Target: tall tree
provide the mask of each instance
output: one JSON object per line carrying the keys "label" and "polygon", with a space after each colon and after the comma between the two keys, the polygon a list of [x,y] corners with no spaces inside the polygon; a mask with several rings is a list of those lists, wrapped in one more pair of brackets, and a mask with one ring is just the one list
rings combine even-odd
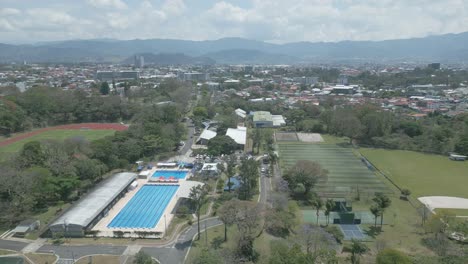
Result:
{"label": "tall tree", "polygon": [[317,219],[316,224],[318,227],[319,223],[319,214],[320,208],[321,210],[324,204],[321,198],[317,196],[312,202],[313,207],[316,209],[316,219]]}
{"label": "tall tree", "polygon": [[208,141],[208,153],[215,156],[218,156],[222,154],[232,154],[237,148],[238,147],[236,142],[230,137],[225,135],[218,135]]}
{"label": "tall tree", "polygon": [[304,160],[298,160],[296,164],[289,169],[283,177],[288,183],[291,189],[296,188],[301,183],[304,187],[304,196],[307,197],[307,195],[319,180],[327,180],[328,171],[322,168],[320,164],[316,162]]}
{"label": "tall tree", "polygon": [[245,157],[241,159],[241,164],[239,169],[241,181],[241,185],[239,190],[240,194],[240,199],[245,200],[250,199],[258,185],[259,171],[259,163],[252,158],[250,159]]}
{"label": "tall tree", "polygon": [[381,210],[379,206],[375,204],[373,204],[372,206],[371,204],[370,211],[374,217],[375,225],[374,225],[376,228],[377,224],[377,220],[378,216],[382,215],[381,214]]}
{"label": "tall tree", "polygon": [[32,141],[23,145],[23,146],[18,157],[18,163],[21,168],[26,168],[36,166],[43,166],[47,158],[43,151],[43,149],[41,143],[37,141]]}
{"label": "tall tree", "polygon": [[230,200],[226,202],[216,211],[219,217],[219,218],[224,224],[224,241],[227,241],[227,227],[235,223],[235,221],[237,210],[237,206],[238,200]]}
{"label": "tall tree", "polygon": [[197,240],[201,239],[200,238],[200,212],[202,205],[206,202],[206,198],[207,192],[205,185],[196,185],[198,186],[193,186],[190,191],[189,197],[191,200],[192,205],[195,210],[197,217],[197,225],[198,231]]}
{"label": "tall tree", "polygon": [[391,200],[389,197],[382,193],[376,193],[375,197],[372,199],[377,206],[380,210],[381,214],[381,226],[383,226],[383,216],[385,211],[391,204]]}
{"label": "tall tree", "polygon": [[228,191],[231,192],[231,186],[232,188],[231,179],[235,174],[236,167],[237,161],[237,156],[234,154],[230,154],[232,155],[227,156],[226,160],[227,164],[226,175],[227,173],[228,181]]}
{"label": "tall tree", "polygon": [[260,129],[261,128],[255,128],[252,135],[254,149],[256,146],[257,150],[256,152],[258,155],[260,147],[262,143],[262,133]]}
{"label": "tall tree", "polygon": [[335,201],[334,203],[333,199],[327,199],[325,203],[325,214],[327,217],[327,226],[329,223],[330,213],[331,213],[335,206]]}
{"label": "tall tree", "polygon": [[103,95],[108,95],[110,91],[110,88],[108,83],[106,82],[102,82],[104,83],[101,83],[100,89],[100,93]]}

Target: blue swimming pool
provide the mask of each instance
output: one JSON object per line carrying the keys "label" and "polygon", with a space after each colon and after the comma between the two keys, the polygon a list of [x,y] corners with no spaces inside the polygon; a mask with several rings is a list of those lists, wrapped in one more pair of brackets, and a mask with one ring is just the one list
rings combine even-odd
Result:
{"label": "blue swimming pool", "polygon": [[174,170],[156,170],[152,177],[153,178],[166,177],[164,178],[169,179],[171,176],[177,179],[185,179],[186,175],[187,175],[188,171]]}
{"label": "blue swimming pool", "polygon": [[144,185],[110,223],[107,227],[112,228],[154,228],[158,222],[170,201],[179,187],[179,185]]}

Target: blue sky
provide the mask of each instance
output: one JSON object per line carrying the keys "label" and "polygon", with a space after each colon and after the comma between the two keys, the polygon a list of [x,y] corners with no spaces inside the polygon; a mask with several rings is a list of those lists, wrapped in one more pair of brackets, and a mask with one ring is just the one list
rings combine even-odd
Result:
{"label": "blue sky", "polygon": [[56,40],[106,38],[127,39],[171,38],[196,40],[217,39],[225,37],[241,37],[278,43],[306,41],[376,40],[421,37],[438,34],[468,32],[468,0],[273,0],[81,0],[0,0],[0,43],[31,43]]}

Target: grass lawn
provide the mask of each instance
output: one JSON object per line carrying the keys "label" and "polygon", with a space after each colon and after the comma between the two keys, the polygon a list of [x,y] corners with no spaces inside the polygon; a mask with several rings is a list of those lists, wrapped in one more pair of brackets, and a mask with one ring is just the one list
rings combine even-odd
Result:
{"label": "grass lawn", "polygon": [[[368,237],[367,244],[373,253],[377,252],[377,243],[384,241],[385,245],[388,247],[397,249],[411,255],[432,255],[434,254],[420,243],[424,235],[424,230],[421,224],[421,217],[408,201],[401,200],[397,197],[391,197],[392,205],[384,212],[384,224],[382,233],[379,228],[380,218],[376,219],[378,224],[376,229],[373,224],[369,224],[361,225],[361,228]],[[354,202],[352,206],[362,209],[369,208],[373,202],[367,201]]]}
{"label": "grass lawn", "polygon": [[29,253],[24,255],[28,258],[35,264],[48,264],[55,263],[55,262],[57,258],[55,255],[49,254],[39,254]]}
{"label": "grass lawn", "polygon": [[0,255],[5,255],[14,254],[18,253],[15,251],[8,250],[2,249],[0,249]]}
{"label": "grass lawn", "polygon": [[[348,144],[349,142],[349,138],[345,137],[339,137],[331,135],[325,134],[321,134],[321,135],[324,140],[324,142],[318,144],[340,144],[344,143]],[[313,143],[316,144],[318,143]]]}
{"label": "grass lawn", "polygon": [[86,256],[79,259],[76,263],[77,264],[111,264],[120,263],[120,256],[106,255],[93,255],[95,256],[91,256],[91,262],[89,256]]}
{"label": "grass lawn", "polygon": [[112,130],[62,130],[58,129],[60,130],[55,130],[45,131],[41,133],[19,141],[13,143],[6,146],[0,147],[0,154],[18,152],[22,147],[26,143],[32,141],[38,141],[51,139],[60,140],[64,140],[71,137],[83,137],[90,141],[112,135],[116,132]]}
{"label": "grass lawn", "polygon": [[402,188],[407,188],[412,192],[411,196],[415,197],[428,196],[452,196],[468,198],[468,193],[467,189],[468,183],[468,163],[452,161],[445,156],[425,154],[411,151],[376,149],[363,149],[359,150],[364,156]]}
{"label": "grass lawn", "polygon": [[436,214],[437,213],[442,212],[447,212],[451,214],[453,214],[459,216],[468,216],[468,209],[444,209],[440,208],[442,209],[435,209]]}

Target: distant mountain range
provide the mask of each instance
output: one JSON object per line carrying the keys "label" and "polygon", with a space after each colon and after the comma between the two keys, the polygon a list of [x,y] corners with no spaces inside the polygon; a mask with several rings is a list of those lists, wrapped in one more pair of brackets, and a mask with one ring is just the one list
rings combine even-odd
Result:
{"label": "distant mountain range", "polygon": [[215,62],[219,64],[287,64],[334,61],[369,62],[400,61],[410,60],[428,62],[432,61],[451,62],[463,62],[468,60],[468,32],[457,34],[450,34],[420,38],[378,41],[353,41],[331,42],[299,42],[283,44],[275,44],[240,38],[225,38],[217,40],[197,41],[163,39],[133,40],[115,40],[109,39],[44,42],[34,45],[14,45],[0,44],[0,62],[20,62],[24,61],[33,62],[131,62],[129,58],[136,54],[143,54],[146,63],[165,64],[211,64]]}

